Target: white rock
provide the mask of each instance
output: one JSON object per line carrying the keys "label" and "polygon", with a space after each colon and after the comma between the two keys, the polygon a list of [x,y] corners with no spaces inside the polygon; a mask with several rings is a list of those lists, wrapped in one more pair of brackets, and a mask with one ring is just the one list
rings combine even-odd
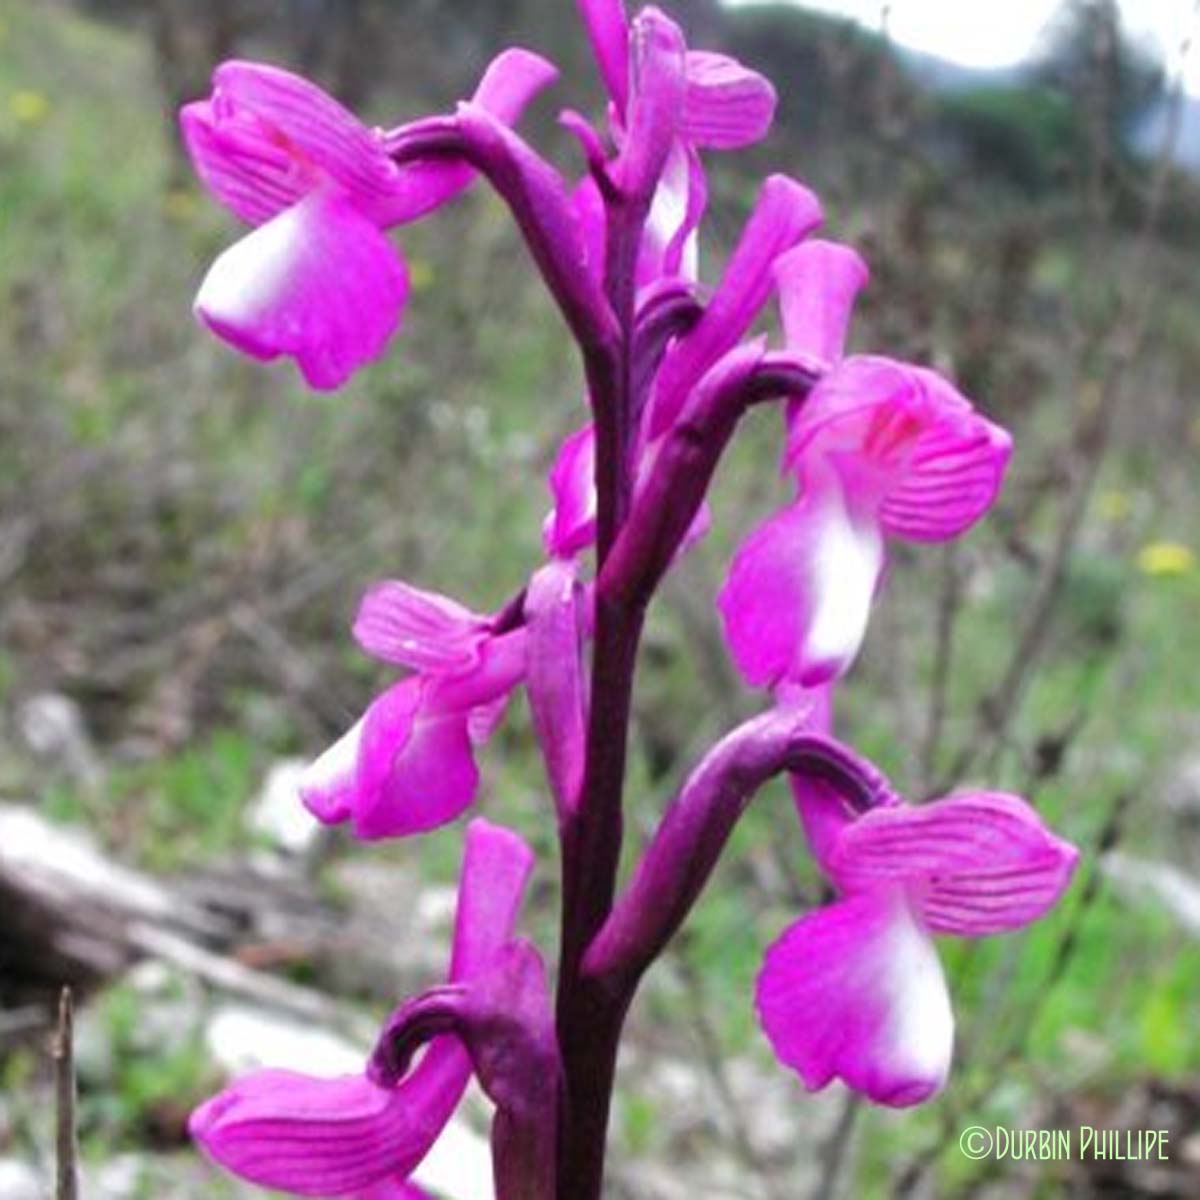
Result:
{"label": "white rock", "polygon": [[267,1010],[228,1004],[217,1011],[207,1025],[205,1037],[212,1058],[230,1075],[261,1068],[288,1068],[321,1077],[330,1077],[362,1071],[369,1051],[330,1031],[303,1024]]}
{"label": "white rock", "polygon": [[0,1200],[42,1200],[43,1190],[37,1175],[27,1163],[16,1159],[0,1159]]}
{"label": "white rock", "polygon": [[80,708],[73,700],[59,693],[43,693],[34,696],[21,705],[17,714],[17,724],[23,738],[30,749],[36,756],[63,766],[75,777],[89,783],[97,782],[102,772]]}
{"label": "white rock", "polygon": [[1193,754],[1180,762],[1164,790],[1164,797],[1166,806],[1185,819],[1194,820],[1200,818],[1200,754]]}
{"label": "white rock", "polygon": [[86,1181],[89,1185],[88,1191],[106,1200],[135,1200],[145,1193],[144,1183],[146,1172],[142,1156],[135,1154],[121,1154],[96,1167]]}
{"label": "white rock", "polygon": [[273,764],[268,771],[262,788],[250,807],[248,819],[251,829],[268,837],[275,846],[287,854],[300,857],[309,852],[321,835],[322,827],[300,801],[299,785],[308,765],[304,759],[282,759]]}
{"label": "white rock", "polygon": [[494,1200],[494,1193],[490,1147],[488,1139],[470,1127],[460,1114],[451,1120],[412,1178],[418,1185],[435,1193],[459,1200]]}
{"label": "white rock", "polygon": [[136,991],[146,995],[160,995],[169,991],[172,986],[176,985],[180,977],[168,964],[155,960],[147,960],[133,966],[126,974],[125,982]]}
{"label": "white rock", "polygon": [[16,805],[0,804],[0,871],[25,891],[38,897],[45,896],[50,904],[66,896],[79,906],[93,901],[105,911],[127,911],[145,920],[173,924],[180,922],[202,929],[213,923],[201,910],[179,899],[149,877],[111,862],[85,833],[52,824],[30,809]]}
{"label": "white rock", "polygon": [[453,887],[438,887],[429,885],[422,888],[417,897],[415,916],[416,923],[422,932],[435,935],[445,933],[453,928],[458,896],[457,889]]}

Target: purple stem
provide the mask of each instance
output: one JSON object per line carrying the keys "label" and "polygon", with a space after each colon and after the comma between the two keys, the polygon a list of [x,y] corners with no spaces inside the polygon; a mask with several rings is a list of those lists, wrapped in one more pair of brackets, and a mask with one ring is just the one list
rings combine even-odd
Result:
{"label": "purple stem", "polygon": [[[615,602],[596,594],[592,678],[583,787],[578,808],[561,826],[563,904],[556,1023],[564,1076],[558,1168],[560,1200],[600,1200],[606,1141],[618,1045],[627,1005],[597,987],[581,972],[584,953],[612,907],[623,836],[623,795],[633,682],[645,607]],[[637,197],[615,190],[605,194],[607,217],[605,291],[620,330],[618,359],[611,369],[604,360],[588,365],[588,382],[596,429],[597,569],[601,570],[627,517],[632,494],[634,441],[633,358],[635,339],[636,260],[653,188]]]}
{"label": "purple stem", "polygon": [[[782,396],[805,397],[817,377],[807,368],[776,354],[764,361],[761,345],[731,352],[703,381],[667,437],[650,476],[606,557],[601,559],[595,595],[596,619],[587,760],[582,802],[574,820],[563,826],[563,938],[559,972],[557,1023],[565,1083],[559,1165],[559,1200],[599,1200],[608,1120],[620,1032],[637,984],[638,971],[618,976],[588,971],[583,956],[610,917],[622,842],[622,802],[631,700],[638,645],[646,608],[697,514],[719,460],[745,411],[754,403]],[[677,920],[682,920],[696,893],[681,892]],[[598,471],[598,483],[611,477]],[[605,492],[597,498],[604,512]]]}
{"label": "purple stem", "polygon": [[[587,971],[583,957],[611,913],[622,838],[622,798],[632,690],[638,644],[647,605],[698,511],[720,458],[744,412],[751,404],[777,396],[805,396],[816,378],[809,370],[774,355],[765,363],[760,345],[731,353],[703,382],[660,452],[651,475],[607,556],[601,560],[597,585],[592,694],[583,799],[575,819],[563,826],[564,913],[557,1018],[565,1081],[559,1166],[559,1200],[599,1200],[606,1135],[620,1031],[637,983],[638,972],[617,976]],[[696,893],[682,892],[680,922]]]}
{"label": "purple stem", "polygon": [[745,722],[720,741],[699,764],[669,808],[628,885],[585,957],[585,973],[603,979],[618,992],[631,992],[643,972],[664,949],[699,896],[735,826],[756,792],[766,781],[783,771],[820,778],[834,786],[854,808],[860,811],[895,799],[889,783],[877,769],[835,739],[812,732],[808,710],[778,709]]}
{"label": "purple stem", "polygon": [[590,392],[594,412],[597,444],[596,457],[598,510],[597,515],[598,564],[604,561],[627,515],[632,492],[633,418],[633,352],[637,253],[649,206],[649,198],[635,199],[617,193],[605,199],[608,214],[605,274],[605,291],[621,332],[619,364],[611,380],[602,381],[600,390]]}

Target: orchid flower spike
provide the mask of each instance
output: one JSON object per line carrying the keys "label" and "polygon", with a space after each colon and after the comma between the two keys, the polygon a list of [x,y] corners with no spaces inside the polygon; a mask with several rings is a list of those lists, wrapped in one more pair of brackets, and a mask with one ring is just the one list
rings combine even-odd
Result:
{"label": "orchid flower spike", "polygon": [[310,766],[300,785],[301,799],[317,818],[328,825],[350,820],[358,837],[368,839],[408,835],[438,827],[455,819],[473,802],[480,781],[474,749],[488,738],[503,713],[509,693],[523,680],[526,668],[525,629],[494,635],[490,619],[474,613],[446,597],[391,580],[371,588],[364,597],[355,624],[355,636],[366,652],[379,660],[414,670],[374,700],[362,718]]}
{"label": "orchid flower spike", "polygon": [[831,788],[807,778],[793,784],[815,855],[842,898],[801,918],[768,950],[758,983],[757,1001],[761,1022],[778,1058],[799,1073],[809,1090],[819,1090],[836,1077],[878,1103],[901,1107],[922,1102],[939,1090],[946,1080],[952,1054],[953,1020],[946,984],[930,934],[976,937],[1016,930],[1043,915],[1065,891],[1077,862],[1077,849],[1048,831],[1034,810],[1019,797],[997,793],[965,793],[916,807],[901,803],[877,807],[855,817]]}
{"label": "orchid flower spike", "polygon": [[775,267],[789,355],[828,372],[804,402],[791,408],[784,466],[797,480],[798,499],[755,529],[737,550],[718,601],[730,649],[743,676],[754,686],[815,685],[837,678],[849,669],[865,636],[872,600],[883,571],[887,537],[921,542],[945,540],[967,531],[988,509],[998,495],[1011,452],[1010,435],[978,413],[950,382],[931,370],[879,357],[841,357],[853,299],[866,280],[866,268],[853,250],[813,241],[783,256]]}
{"label": "orchid flower spike", "polygon": [[[420,1062],[391,1086],[381,1086],[366,1074],[320,1079],[289,1070],[263,1070],[240,1078],[195,1111],[189,1124],[192,1135],[221,1166],[252,1183],[305,1196],[351,1196],[366,1200],[415,1200],[425,1194],[409,1180],[456,1109],[472,1076],[471,1056],[456,1036],[442,1036],[431,1042]],[[533,864],[533,852],[517,835],[480,819],[468,825],[459,892],[450,980],[455,986],[486,977],[512,938],[517,914]]]}
{"label": "orchid flower spike", "polygon": [[[383,234],[389,227],[413,220],[450,199],[469,184],[473,173],[457,162],[398,168],[388,156],[382,131],[369,129],[318,86],[285,70],[253,62],[229,61],[215,70],[211,98],[184,106],[180,118],[185,143],[200,178],[219,201],[256,229],[215,260],[194,302],[198,318],[234,347],[262,361],[292,355],[310,387],[329,390],[341,386],[357,368],[381,355],[399,323],[409,288],[404,260]],[[493,61],[474,99],[502,120],[515,122],[529,101],[557,75],[550,63],[527,51],[509,50]]]}

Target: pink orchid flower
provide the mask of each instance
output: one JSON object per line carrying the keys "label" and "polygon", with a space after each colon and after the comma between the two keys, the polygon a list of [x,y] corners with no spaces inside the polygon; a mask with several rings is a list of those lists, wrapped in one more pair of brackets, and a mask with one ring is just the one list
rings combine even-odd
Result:
{"label": "pink orchid flower", "polygon": [[[184,106],[180,118],[187,149],[203,182],[221,203],[256,229],[214,261],[197,295],[194,309],[202,322],[241,351],[261,360],[292,355],[311,388],[336,389],[359,367],[381,355],[399,323],[409,288],[404,260],[384,235],[387,228],[413,220],[448,201],[470,183],[473,173],[460,163],[397,167],[388,156],[383,132],[369,129],[318,86],[287,71],[258,63],[229,61],[215,71],[211,98]],[[473,101],[503,121],[515,122],[530,100],[557,76],[551,63],[524,50],[509,50],[490,64]]]}
{"label": "pink orchid flower", "polygon": [[533,722],[559,812],[569,814],[576,810],[583,782],[587,717],[587,674],[583,654],[590,617],[591,597],[579,581],[576,562],[569,558],[553,560],[534,574],[528,585],[524,607],[526,622],[527,668],[526,689]]}
{"label": "pink orchid flower", "polygon": [[841,895],[836,902],[801,918],[768,950],[756,990],[760,1019],[778,1058],[798,1072],[810,1090],[821,1089],[835,1077],[879,1103],[902,1107],[926,1100],[944,1085],[952,1055],[953,1017],[944,977],[930,934],[977,937],[1017,930],[1045,913],[1066,889],[1079,857],[1075,848],[1049,831],[1032,808],[1018,797],[997,793],[961,794],[917,807],[901,803],[881,806],[855,817],[831,789],[809,780],[795,789],[816,858]]}
{"label": "pink orchid flower", "polygon": [[[637,265],[638,284],[643,286],[667,274],[696,279],[696,232],[706,204],[707,188],[698,150],[731,150],[751,145],[766,135],[774,118],[776,92],[768,80],[726,55],[688,49],[679,29],[656,8],[645,8],[631,25],[621,0],[577,0],[610,101],[610,124],[620,152],[615,171],[618,184],[636,187],[637,162],[653,162],[656,182]],[[603,205],[593,179],[582,184],[576,203],[597,244],[591,261],[602,264],[604,233]]]}
{"label": "pink orchid flower", "polygon": [[[392,1087],[380,1086],[366,1074],[322,1079],[287,1070],[263,1070],[242,1077],[197,1109],[190,1120],[190,1131],[214,1160],[249,1182],[305,1196],[352,1196],[362,1200],[417,1200],[425,1194],[408,1181],[456,1109],[472,1076],[471,1058],[459,1038],[444,1035],[431,1041],[419,1063]],[[467,828],[449,979],[454,985],[484,976],[510,939],[533,863],[533,852],[517,835],[477,818]]]}
{"label": "pink orchid flower", "polygon": [[790,416],[785,466],[796,478],[798,499],[754,530],[736,553],[718,601],[729,646],[742,675],[755,686],[816,685],[843,675],[855,658],[866,631],[872,600],[884,568],[886,539],[939,542],[965,532],[988,510],[998,494],[1011,451],[1010,435],[979,414],[947,380],[930,370],[871,355],[840,359],[851,307],[867,270],[853,250],[813,241],[782,257],[776,268],[788,353],[829,372]]}
{"label": "pink orchid flower", "polygon": [[490,619],[473,613],[446,597],[391,580],[373,587],[364,597],[355,624],[355,636],[367,653],[382,661],[414,670],[374,700],[361,719],[310,766],[300,785],[302,801],[320,821],[330,824],[351,821],[358,837],[365,839],[410,835],[454,821],[474,800],[480,782],[474,748],[487,740],[502,714],[509,694],[522,680],[526,670],[525,629],[495,635]]}

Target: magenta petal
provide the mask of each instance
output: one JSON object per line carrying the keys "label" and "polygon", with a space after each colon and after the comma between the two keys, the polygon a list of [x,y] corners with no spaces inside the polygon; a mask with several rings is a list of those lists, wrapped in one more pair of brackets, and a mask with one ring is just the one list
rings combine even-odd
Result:
{"label": "magenta petal", "polygon": [[366,653],[382,661],[434,673],[466,670],[478,664],[481,646],[489,636],[486,620],[448,597],[419,589],[397,580],[374,584],[362,598],[354,626],[354,636]]}
{"label": "magenta petal", "polygon": [[803,478],[813,463],[853,459],[858,478],[870,481],[882,524],[889,535],[920,541],[937,541],[958,535],[980,518],[998,495],[1011,451],[1010,435],[974,411],[968,400],[936,372],[880,357],[856,356],[845,360],[823,379],[791,416],[786,462]]}
{"label": "magenta petal", "polygon": [[595,428],[590,422],[564,441],[549,476],[549,484],[554,504],[543,529],[543,540],[547,553],[560,558],[572,557],[594,542],[596,527],[596,497],[594,481],[595,459]]}
{"label": "magenta petal", "polygon": [[377,203],[386,202],[397,181],[398,170],[387,155],[380,136],[368,128],[334,98],[309,81],[286,70],[264,64],[237,60],[225,62],[214,71],[213,111],[219,123],[225,120],[238,121],[248,112],[262,124],[264,142],[284,147],[298,162],[310,164],[330,178],[364,210]]}
{"label": "magenta petal", "polygon": [[554,794],[561,811],[573,812],[582,788],[586,731],[586,682],[583,664],[577,576],[574,564],[560,561],[545,566],[531,578],[526,601],[528,670],[527,689],[531,712]]}
{"label": "magenta petal", "polygon": [[418,712],[400,749],[396,747],[397,730],[374,704],[366,716],[359,762],[358,799],[353,815],[356,836],[368,840],[425,832],[455,820],[474,800],[480,779],[469,729],[469,709],[427,716]]}
{"label": "magenta petal", "polygon": [[429,713],[429,704],[435,685],[425,676],[410,676],[389,688],[372,702],[362,720],[310,766],[300,786],[302,801],[318,819],[329,824],[352,820],[357,836],[368,839],[402,835],[436,827],[456,818],[472,801],[479,781],[469,732],[470,708]]}
{"label": "magenta petal", "polygon": [[215,196],[241,218],[257,225],[272,218],[322,186],[333,184],[364,214],[371,216],[391,202],[401,174],[387,154],[381,138],[318,86],[285,70],[259,63],[229,61],[214,72],[212,98],[185,106],[180,115],[183,137],[198,174]]}
{"label": "magenta petal", "polygon": [[294,356],[309,386],[319,389],[337,388],[359,367],[382,354],[399,322],[409,286],[403,261],[381,232],[337,193],[315,193],[258,228],[223,253],[212,266],[195,300],[196,315],[223,339],[253,357],[268,361],[282,355]]}
{"label": "magenta petal", "polygon": [[772,122],[776,105],[776,90],[766,78],[725,55],[701,51],[690,51],[687,56],[687,87],[683,135],[690,142],[701,147],[725,150],[739,148],[753,143],[766,136]]}
{"label": "magenta petal", "polygon": [[789,350],[811,357],[825,368],[841,360],[855,298],[868,281],[869,272],[863,259],[850,247],[814,238],[791,250],[777,260],[774,270],[786,343]]}
{"label": "magenta petal", "polygon": [[524,628],[481,642],[477,667],[455,674],[409,676],[378,697],[366,711],[358,741],[357,772],[350,798],[341,804],[345,815],[353,820],[357,836],[367,839],[407,835],[432,829],[456,819],[474,800],[480,779],[473,752],[503,710],[503,701],[524,676],[526,661]]}
{"label": "magenta petal", "polygon": [[304,1196],[341,1196],[368,1188],[391,1176],[405,1176],[418,1166],[458,1104],[472,1073],[467,1055],[456,1043],[444,1041],[432,1047],[414,1071],[394,1090],[380,1089],[360,1075],[326,1080],[281,1070],[255,1072],[240,1079],[192,1113],[190,1133],[218,1163],[250,1182]]}
{"label": "magenta petal", "polygon": [[627,195],[647,199],[653,195],[674,142],[682,116],[686,84],[685,63],[686,47],[682,33],[678,26],[656,8],[646,8],[633,22],[631,32],[631,100],[626,116],[626,133],[614,174]]}
{"label": "magenta petal", "polygon": [[773,687],[787,683],[811,687],[827,682],[849,669],[865,634],[871,603],[883,563],[883,546],[880,531],[869,518],[856,518],[849,512],[840,488],[833,483],[811,492],[760,525],[737,550],[718,600],[729,646],[742,675],[754,686]]}
{"label": "magenta petal", "polygon": [[914,807],[903,805],[870,811],[845,830],[830,861],[830,874],[840,888],[850,892],[904,885],[920,912],[923,922],[934,931],[975,937],[1017,929],[1043,915],[1058,899],[1068,885],[1078,859],[1078,850],[1049,831],[1035,811],[1019,797],[1001,793],[969,793]]}
{"label": "magenta petal", "polygon": [[526,629],[518,628],[507,633],[490,637],[481,647],[479,665],[475,670],[432,678],[426,710],[431,714],[468,710],[491,706],[494,702],[507,696],[523,679],[526,661]]}
{"label": "magenta petal", "polygon": [[254,114],[227,111],[219,120],[210,99],[187,104],[180,111],[180,126],[187,151],[202,182],[216,198],[242,220],[254,225],[261,224],[304,198],[320,181],[315,169],[290,152]]}
{"label": "magenta petal", "polygon": [[511,125],[517,122],[530,102],[542,91],[557,80],[559,73],[557,67],[539,54],[520,48],[508,48],[491,61],[472,98],[474,103],[488,111],[499,120]]}
{"label": "magenta petal", "polygon": [[819,202],[813,192],[784,175],[769,176],[703,317],[690,333],[681,338],[665,359],[657,378],[648,434],[655,438],[672,425],[691,391],[708,369],[743,337],[767,299],[772,286],[772,268],[776,259],[818,225],[822,218]]}
{"label": "magenta petal", "polygon": [[629,31],[622,0],[577,0],[596,59],[609,95],[619,110],[624,110],[629,96]]}
{"label": "magenta petal", "polygon": [[476,976],[487,970],[495,954],[512,936],[521,902],[534,866],[534,855],[527,843],[512,831],[481,818],[475,818],[467,826],[455,921],[454,948],[449,977],[452,983]]}
{"label": "magenta petal", "polygon": [[798,1072],[810,1090],[819,1090],[836,1077],[878,1103],[901,1107],[925,1101],[943,1085],[949,1068],[953,1039],[953,1019],[943,974],[933,945],[899,895],[872,893],[848,898],[802,917],[768,950],[757,986],[757,1005],[764,1029],[779,1059]]}
{"label": "magenta petal", "polygon": [[[969,528],[987,512],[1000,492],[1012,449],[1011,436],[1003,429],[973,412],[954,415],[933,425],[916,443],[907,471],[886,496],[879,511],[882,522],[889,535],[917,541],[938,541],[953,538]],[[950,385],[932,372],[919,371],[932,392],[950,389]]]}
{"label": "magenta petal", "polygon": [[[397,758],[409,743],[427,684],[422,676],[410,676],[394,684],[375,699],[354,728],[355,770],[353,783],[348,789],[348,799],[342,806],[341,819],[358,819],[362,810],[374,803]],[[302,785],[302,797],[320,819],[321,815],[313,806],[309,790]],[[316,762],[312,771],[328,756],[334,754],[331,749]],[[338,764],[344,763],[345,752],[334,757]],[[334,748],[348,741],[351,735],[346,735]]]}
{"label": "magenta petal", "polygon": [[585,268],[597,286],[601,286],[604,278],[607,237],[607,215],[604,200],[595,178],[589,174],[576,187],[570,197],[570,208],[579,233],[584,253]]}

